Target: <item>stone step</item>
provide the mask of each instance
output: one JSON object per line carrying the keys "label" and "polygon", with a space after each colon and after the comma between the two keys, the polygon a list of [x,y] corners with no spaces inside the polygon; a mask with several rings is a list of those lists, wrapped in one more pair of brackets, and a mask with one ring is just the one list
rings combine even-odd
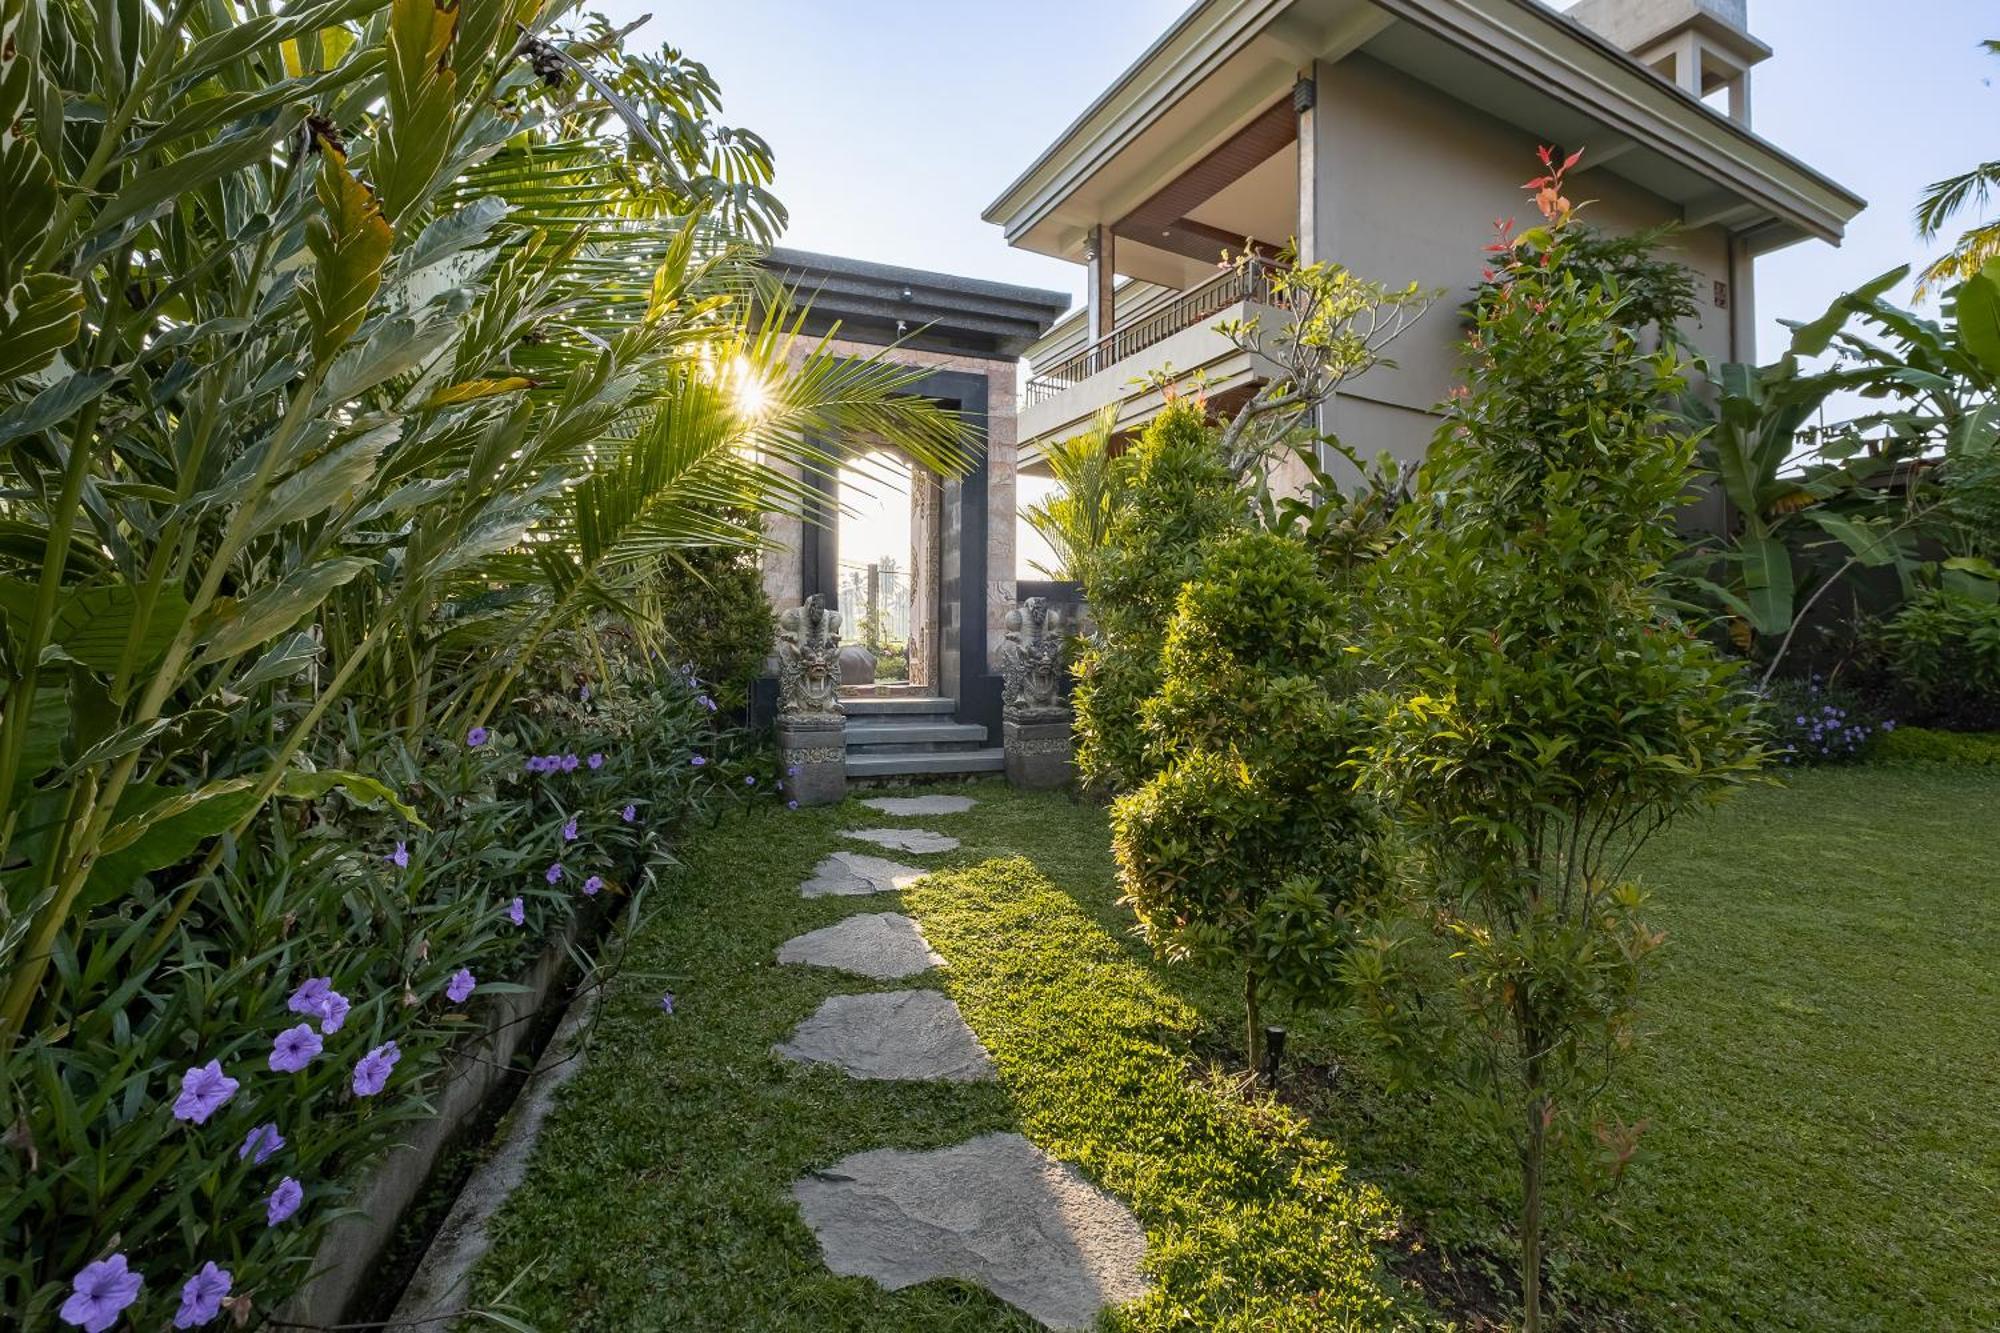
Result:
{"label": "stone step", "polygon": [[981,748],[988,742],[987,728],[977,724],[963,724],[942,720],[900,719],[851,721],[845,730],[845,746],[850,756],[859,753],[907,753],[928,748]]}
{"label": "stone step", "polygon": [[846,776],[851,780],[904,776],[946,775],[1005,771],[1004,750],[998,746],[971,750],[938,751],[914,754],[850,754],[846,761]]}
{"label": "stone step", "polygon": [[955,711],[955,701],[948,698],[915,696],[911,697],[845,698],[841,700],[843,708],[850,719],[886,716],[951,716]]}

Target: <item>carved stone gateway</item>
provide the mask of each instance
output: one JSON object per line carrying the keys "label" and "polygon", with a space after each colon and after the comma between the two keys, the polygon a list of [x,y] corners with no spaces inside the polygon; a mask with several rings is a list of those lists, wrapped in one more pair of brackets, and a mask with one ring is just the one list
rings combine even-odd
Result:
{"label": "carved stone gateway", "polygon": [[780,615],[776,649],[779,691],[777,737],[785,791],[802,805],[829,804],[845,799],[845,714],[838,699],[840,614],[826,608],[822,596],[815,594]]}
{"label": "carved stone gateway", "polygon": [[1051,609],[1041,597],[1030,597],[1006,617],[1001,656],[1005,769],[1010,785],[1028,790],[1067,787],[1074,778],[1072,716],[1061,693],[1067,637],[1060,613]]}

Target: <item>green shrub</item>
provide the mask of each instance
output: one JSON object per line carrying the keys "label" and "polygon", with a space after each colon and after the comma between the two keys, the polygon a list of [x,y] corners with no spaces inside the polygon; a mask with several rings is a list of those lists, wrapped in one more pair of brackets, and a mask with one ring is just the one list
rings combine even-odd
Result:
{"label": "green shrub", "polygon": [[1882,718],[1868,697],[1839,683],[1828,682],[1816,674],[1803,679],[1777,678],[1759,690],[1759,715],[1768,732],[1773,753],[1782,764],[1797,766],[1858,761],[1869,754],[1872,741],[1896,724]]}
{"label": "green shrub", "polygon": [[1660,407],[1682,384],[1673,352],[1646,355],[1621,319],[1625,299],[1615,284],[1583,281],[1563,260],[1571,217],[1560,168],[1544,149],[1545,176],[1531,183],[1545,224],[1492,246],[1498,293],[1481,307],[1469,348],[1473,377],[1442,423],[1401,543],[1376,567],[1373,632],[1390,697],[1367,766],[1368,782],[1398,810],[1426,865],[1406,924],[1374,931],[1352,958],[1350,978],[1386,1048],[1409,1077],[1448,1082],[1469,1093],[1470,1130],[1489,1133],[1521,1173],[1521,1268],[1527,1333],[1539,1327],[1545,1177],[1550,1150],[1591,1139],[1593,1100],[1633,1037],[1644,961],[1660,940],[1639,918],[1640,891],[1622,877],[1630,853],[1655,831],[1753,777],[1763,757],[1738,669],[1675,617],[1663,572],[1680,547],[1673,520],[1688,491],[1696,441],[1670,427]]}
{"label": "green shrub", "polygon": [[1346,761],[1363,724],[1352,699],[1347,606],[1320,575],[1309,547],[1293,538],[1245,531],[1212,545],[1198,576],[1184,587],[1166,637],[1160,690],[1142,709],[1144,727],[1166,767],[1113,806],[1114,848],[1122,887],[1149,942],[1167,957],[1232,962],[1244,969],[1248,1057],[1254,1070],[1261,1057],[1260,1002],[1266,995],[1298,1003],[1323,1002],[1333,991],[1342,933],[1339,912],[1373,878],[1369,809],[1355,794]]}
{"label": "green shrub", "polygon": [[1218,438],[1196,401],[1172,399],[1148,426],[1128,456],[1105,547],[1085,565],[1085,590],[1098,637],[1077,659],[1075,695],[1078,769],[1087,786],[1112,794],[1135,789],[1155,767],[1140,725],[1140,707],[1157,689],[1166,628],[1183,585],[1199,571],[1203,543],[1248,520],[1248,496],[1220,453]]}
{"label": "green shrub", "polygon": [[750,689],[772,647],[775,622],[754,551],[719,547],[698,547],[683,551],[663,569],[657,588],[665,651],[689,667],[723,709],[733,715],[746,705]]}
{"label": "green shrub", "polygon": [[1974,767],[2000,766],[2000,733],[1972,733],[1945,731],[1919,727],[1889,725],[1880,731],[1870,746],[1867,757],[1874,761],[1888,763],[1938,763]]}
{"label": "green shrub", "polygon": [[1881,627],[1880,643],[1893,686],[1913,704],[1912,716],[1970,728],[2000,726],[2000,603],[1942,589],[1927,589],[1911,600]]}

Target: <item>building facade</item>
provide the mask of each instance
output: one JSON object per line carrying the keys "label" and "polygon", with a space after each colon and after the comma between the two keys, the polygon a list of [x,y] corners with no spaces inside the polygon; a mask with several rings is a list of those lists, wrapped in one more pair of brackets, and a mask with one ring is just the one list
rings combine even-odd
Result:
{"label": "building facade", "polygon": [[1753,133],[1750,69],[1772,53],[1747,30],[1745,0],[1584,0],[1565,13],[1533,0],[1199,0],[986,210],[1011,244],[1087,266],[1089,298],[1028,349],[1032,365],[1017,432],[1024,467],[1043,444],[1078,432],[1104,405],[1117,402],[1121,427],[1139,425],[1159,406],[1159,391],[1134,387],[1165,371],[1201,375],[1212,403],[1247,394],[1271,368],[1214,330],[1219,321],[1254,318],[1271,329],[1282,317],[1259,300],[1257,275],[1218,267],[1224,253],[1277,253],[1293,242],[1303,262],[1334,261],[1364,279],[1441,290],[1445,299],[1392,347],[1395,362],[1348,383],[1319,424],[1365,455],[1422,456],[1457,370],[1462,327],[1451,312],[1475,289],[1495,220],[1519,214],[1539,145],[1585,152],[1569,189],[1593,224],[1620,233],[1673,222],[1678,260],[1695,273],[1700,314],[1683,332],[1696,352],[1719,361],[1755,361],[1754,258],[1805,239],[1837,244],[1863,200]]}

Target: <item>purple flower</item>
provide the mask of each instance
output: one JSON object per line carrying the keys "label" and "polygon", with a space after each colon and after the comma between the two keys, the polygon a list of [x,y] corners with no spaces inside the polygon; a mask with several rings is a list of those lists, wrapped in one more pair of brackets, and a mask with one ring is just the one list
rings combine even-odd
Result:
{"label": "purple flower", "polygon": [[572,815],[562,826],[561,835],[564,841],[574,841],[578,836],[578,819]]}
{"label": "purple flower", "polygon": [[691,766],[698,767],[704,766],[708,760],[702,755],[697,753],[692,755],[690,759]]}
{"label": "purple flower", "polygon": [[239,1161],[247,1156],[252,1158],[253,1165],[261,1165],[274,1153],[285,1146],[285,1141],[275,1123],[271,1122],[259,1126],[250,1131],[239,1151]]}
{"label": "purple flower", "polygon": [[786,772],[787,776],[797,776],[799,772],[799,768],[796,765],[787,767]]}
{"label": "purple flower", "polygon": [[224,1074],[218,1061],[211,1060],[206,1066],[189,1068],[184,1074],[181,1089],[173,1108],[174,1118],[201,1124],[230,1099],[239,1086],[239,1082]]}
{"label": "purple flower", "polygon": [[476,980],[471,970],[461,967],[451,977],[446,988],[447,998],[454,1004],[462,1003],[474,992]]}
{"label": "purple flower", "polygon": [[308,979],[298,987],[287,1001],[287,1007],[290,1012],[311,1015],[320,1014],[326,996],[331,992],[331,977],[317,977]]}
{"label": "purple flower", "polygon": [[349,1001],[342,995],[335,991],[328,990],[323,998],[318,1013],[320,1020],[320,1031],[325,1034],[337,1033],[342,1027],[351,1007]]}
{"label": "purple flower", "polygon": [[399,868],[407,868],[409,861],[409,855],[405,842],[399,840],[396,844],[393,852],[387,855],[384,859]]}
{"label": "purple flower", "polygon": [[474,726],[467,734],[466,743],[469,748],[477,748],[484,745],[489,738],[489,730],[483,726]]}
{"label": "purple flower", "polygon": [[588,758],[587,763],[588,767],[593,770],[601,769],[605,761],[605,756],[601,753],[592,753]]}
{"label": "purple flower", "polygon": [[507,916],[513,925],[518,926],[524,925],[525,915],[524,898],[517,896],[510,903],[507,909]]}
{"label": "purple flower", "polygon": [[526,771],[539,774],[548,771],[547,760],[541,756],[531,756],[525,762]]}
{"label": "purple flower", "polygon": [[675,995],[671,992],[666,992],[661,996],[660,1005],[663,1012],[669,1016],[675,1014]]}
{"label": "purple flower", "polygon": [[586,684],[579,689],[579,699],[583,702],[588,702],[591,697],[591,690]]}
{"label": "purple flower", "polygon": [[126,1255],[121,1252],[85,1265],[73,1278],[73,1290],[59,1310],[59,1317],[65,1323],[83,1328],[88,1333],[101,1333],[116,1323],[120,1313],[137,1300],[143,1281],[141,1274],[130,1269]]}
{"label": "purple flower", "polygon": [[573,753],[567,753],[560,757],[559,766],[562,772],[573,772],[579,765],[578,756]]}
{"label": "purple flower", "polygon": [[545,881],[551,885],[558,883],[563,878],[564,870],[562,864],[558,861],[550,865],[545,873]]}
{"label": "purple flower", "polygon": [[275,1227],[287,1220],[298,1210],[303,1197],[303,1190],[300,1182],[288,1176],[282,1179],[267,1199],[267,1227]]}
{"label": "purple flower", "polygon": [[396,1042],[390,1041],[371,1050],[357,1062],[352,1075],[352,1088],[356,1096],[374,1096],[382,1090],[390,1073],[401,1056]]}
{"label": "purple flower", "polygon": [[756,783],[756,779],[754,775],[746,775],[744,779],[745,786],[754,786]]}
{"label": "purple flower", "polygon": [[636,821],[637,815],[636,805],[628,803],[621,812],[621,817],[624,822],[631,823]]}
{"label": "purple flower", "polygon": [[220,1315],[222,1302],[230,1293],[233,1283],[233,1274],[210,1261],[204,1264],[201,1270],[187,1280],[182,1289],[181,1302],[172,1325],[177,1329],[186,1329],[210,1323]]}
{"label": "purple flower", "polygon": [[299,1072],[308,1066],[323,1050],[323,1042],[310,1025],[302,1023],[279,1034],[269,1057],[269,1067],[275,1072]]}
{"label": "purple flower", "polygon": [[713,712],[717,710],[717,704],[712,698],[705,694],[697,695],[696,702],[707,711]]}
{"label": "purple flower", "polygon": [[603,881],[600,876],[592,875],[583,882],[582,891],[587,896],[594,896],[603,888]]}
{"label": "purple flower", "polygon": [[786,802],[788,810],[797,810],[799,807],[799,802],[795,799],[791,799]]}

